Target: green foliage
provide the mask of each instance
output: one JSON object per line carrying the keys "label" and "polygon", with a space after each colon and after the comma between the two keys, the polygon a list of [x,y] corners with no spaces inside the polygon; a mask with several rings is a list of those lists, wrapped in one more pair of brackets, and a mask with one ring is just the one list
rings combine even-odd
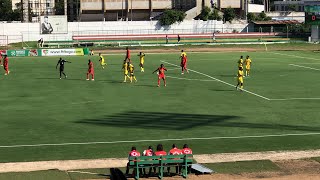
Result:
{"label": "green foliage", "polygon": [[267,16],[265,12],[263,11],[258,15],[257,20],[262,21],[267,21],[271,20],[271,17]]}
{"label": "green foliage", "polygon": [[256,20],[257,18],[255,14],[250,12],[250,13],[247,14],[247,18],[248,22],[252,22]]}
{"label": "green foliage", "polygon": [[56,0],[55,3],[55,14],[58,15],[64,15],[64,0]]}
{"label": "green foliage", "polygon": [[182,22],[186,16],[185,12],[173,10],[166,10],[160,18],[159,21],[162,27],[163,26],[169,26],[177,22]]}
{"label": "green foliage", "polygon": [[207,21],[209,18],[210,13],[211,15],[211,9],[207,6],[205,6],[201,11],[200,15],[199,16],[200,19],[204,21]]}
{"label": "green foliage", "polygon": [[295,4],[289,4],[288,7],[288,11],[296,11],[297,7],[297,5]]}
{"label": "green foliage", "polygon": [[11,16],[12,12],[12,4],[11,0],[0,0],[0,21],[10,21],[12,20]]}
{"label": "green foliage", "polygon": [[286,33],[287,31],[293,35],[293,36],[297,36],[301,37],[303,36],[307,36],[306,33],[310,33],[311,31],[311,30],[310,26],[306,26],[305,24],[290,24],[292,25],[288,25],[288,28],[284,28],[283,31],[284,32]]}
{"label": "green foliage", "polygon": [[224,16],[223,16],[225,20],[226,21],[227,21],[231,22],[236,16],[235,10],[233,8],[229,7],[227,8],[226,8],[224,12]]}
{"label": "green foliage", "polygon": [[219,14],[219,11],[216,9],[215,8],[212,12],[212,14],[211,12],[208,18],[210,20],[218,20],[218,21],[222,20],[222,18]]}

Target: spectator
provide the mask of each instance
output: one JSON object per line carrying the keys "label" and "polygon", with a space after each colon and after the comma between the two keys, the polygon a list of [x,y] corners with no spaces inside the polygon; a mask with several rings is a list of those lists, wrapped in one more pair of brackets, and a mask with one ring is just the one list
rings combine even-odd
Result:
{"label": "spectator", "polygon": [[43,47],[43,42],[44,44],[43,38],[42,38],[38,40],[38,47],[42,47],[41,48]]}
{"label": "spectator", "polygon": [[216,42],[216,36],[214,31],[213,34],[212,38],[213,42]]}
{"label": "spectator", "polygon": [[180,43],[181,37],[180,39],[180,35],[178,35],[178,43]]}
{"label": "spectator", "polygon": [[[182,154],[182,150],[178,149],[176,145],[174,144],[173,143],[172,148],[169,152],[168,154],[171,155],[181,155]],[[176,174],[179,174],[180,172],[180,168],[176,163]],[[168,174],[170,174],[170,167],[168,167],[167,170],[168,170]]]}
{"label": "spectator", "polygon": [[[130,154],[129,152],[129,157],[128,156],[129,161],[127,164],[126,174],[128,175],[129,173],[129,169],[130,163],[129,165],[130,159],[129,158],[132,157],[139,157],[140,156],[140,152],[139,152],[135,149],[137,148],[133,146],[131,149]],[[141,174],[142,174],[142,170],[140,169],[139,169]]]}
{"label": "spectator", "polygon": [[[148,149],[144,150],[143,152],[143,156],[153,156],[154,154],[152,146],[149,146]],[[150,177],[152,168],[150,168],[149,171],[148,175],[149,174]],[[146,175],[146,172],[145,167],[143,170],[145,175]],[[153,167],[155,173],[156,169],[154,166],[154,169]]]}
{"label": "spectator", "polygon": [[166,44],[168,44],[169,38],[168,40],[168,35],[166,35]]}
{"label": "spectator", "polygon": [[91,48],[90,52],[90,56],[93,56],[94,54],[93,50]]}

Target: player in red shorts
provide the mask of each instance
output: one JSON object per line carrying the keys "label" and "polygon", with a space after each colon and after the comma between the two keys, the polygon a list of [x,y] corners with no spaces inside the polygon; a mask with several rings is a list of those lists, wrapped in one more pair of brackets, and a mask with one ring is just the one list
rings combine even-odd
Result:
{"label": "player in red shorts", "polygon": [[2,63],[2,58],[3,60],[2,54],[0,51],[0,65],[3,66]]}
{"label": "player in red shorts", "polygon": [[92,79],[90,80],[94,81],[94,70],[93,63],[89,58],[88,62],[88,66],[87,79],[85,80],[89,80],[89,75],[93,76],[92,77]]}
{"label": "player in red shorts", "polygon": [[166,86],[165,71],[167,71],[167,69],[163,66],[165,65],[161,64],[160,67],[153,72],[154,73],[158,71],[157,75],[158,73],[158,87],[160,87],[160,80],[163,79],[164,85],[165,86]]}
{"label": "player in red shorts", "polygon": [[9,60],[7,56],[8,55],[4,55],[4,60],[3,64],[5,72],[5,75],[8,75],[10,73],[9,68],[8,62]]}
{"label": "player in red shorts", "polygon": [[129,49],[127,46],[126,51],[126,56],[125,60],[126,60],[131,63],[131,54]]}
{"label": "player in red shorts", "polygon": [[187,58],[185,54],[182,54],[181,61],[181,63],[182,73],[180,74],[184,74],[184,71],[185,69],[188,74],[189,72],[187,68]]}

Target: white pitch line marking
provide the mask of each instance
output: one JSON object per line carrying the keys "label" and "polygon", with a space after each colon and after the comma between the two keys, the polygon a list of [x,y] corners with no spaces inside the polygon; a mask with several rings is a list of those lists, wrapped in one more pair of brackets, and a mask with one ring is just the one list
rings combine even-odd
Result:
{"label": "white pitch line marking", "polygon": [[71,170],[73,171],[66,171],[69,173],[74,173],[87,174],[95,175],[99,175],[102,173],[96,173],[81,171],[75,171]]}
{"label": "white pitch line marking", "polygon": [[320,100],[320,98],[316,97],[312,98],[290,98],[276,99],[269,99],[272,101],[281,101],[296,100]]}
{"label": "white pitch line marking", "polygon": [[278,137],[299,136],[305,136],[320,135],[320,131],[319,133],[306,133],[286,134],[279,134],[259,135],[255,135],[239,136],[235,136],[215,137],[208,137],[190,138],[170,139],[159,139],[139,140],[135,140],[119,141],[115,141],[95,142],[88,142],[68,143],[64,143],[44,144],[32,144],[26,145],[28,144],[22,145],[16,145],[0,146],[0,148],[12,148],[29,147],[33,147],[54,146],[63,146],[78,145],[82,145],[103,144],[113,144],[130,143],[151,142],[156,142],[177,141],[198,140],[210,140],[231,139],[238,139],[259,138]]}
{"label": "white pitch line marking", "polygon": [[320,71],[320,69],[310,67],[306,66],[299,65],[293,64],[289,64],[290,66],[294,66],[303,68],[315,70]]}
{"label": "white pitch line marking", "polygon": [[[236,86],[229,83],[213,77],[209,75],[203,73],[190,69],[188,69],[188,70],[202,75],[210,78],[222,83],[230,86],[234,87]],[[252,92],[247,90],[243,89],[243,91],[256,96],[262,98],[266,100],[271,100],[268,98],[263,96]],[[179,66],[165,61],[160,61],[170,65],[177,66],[177,67]]]}
{"label": "white pitch line marking", "polygon": [[299,58],[305,59],[316,60],[320,60],[320,59],[313,58],[309,57],[306,57],[294,55],[286,54],[282,53],[270,52],[270,53],[279,55],[288,56]]}
{"label": "white pitch line marking", "polygon": [[215,80],[210,80],[200,79],[196,79],[182,78],[171,76],[165,76],[169,78],[184,80],[193,81],[203,81],[208,82],[217,81]]}

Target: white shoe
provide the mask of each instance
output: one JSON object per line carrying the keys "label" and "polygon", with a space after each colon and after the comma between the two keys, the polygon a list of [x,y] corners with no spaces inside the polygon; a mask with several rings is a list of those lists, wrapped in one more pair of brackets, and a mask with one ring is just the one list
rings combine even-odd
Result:
{"label": "white shoe", "polygon": [[185,72],[180,73],[183,75],[184,73]]}
{"label": "white shoe", "polygon": [[61,79],[60,77],[59,79]]}
{"label": "white shoe", "polygon": [[89,79],[87,79],[85,80],[89,81]]}
{"label": "white shoe", "polygon": [[94,79],[93,79],[90,81],[94,81]]}

